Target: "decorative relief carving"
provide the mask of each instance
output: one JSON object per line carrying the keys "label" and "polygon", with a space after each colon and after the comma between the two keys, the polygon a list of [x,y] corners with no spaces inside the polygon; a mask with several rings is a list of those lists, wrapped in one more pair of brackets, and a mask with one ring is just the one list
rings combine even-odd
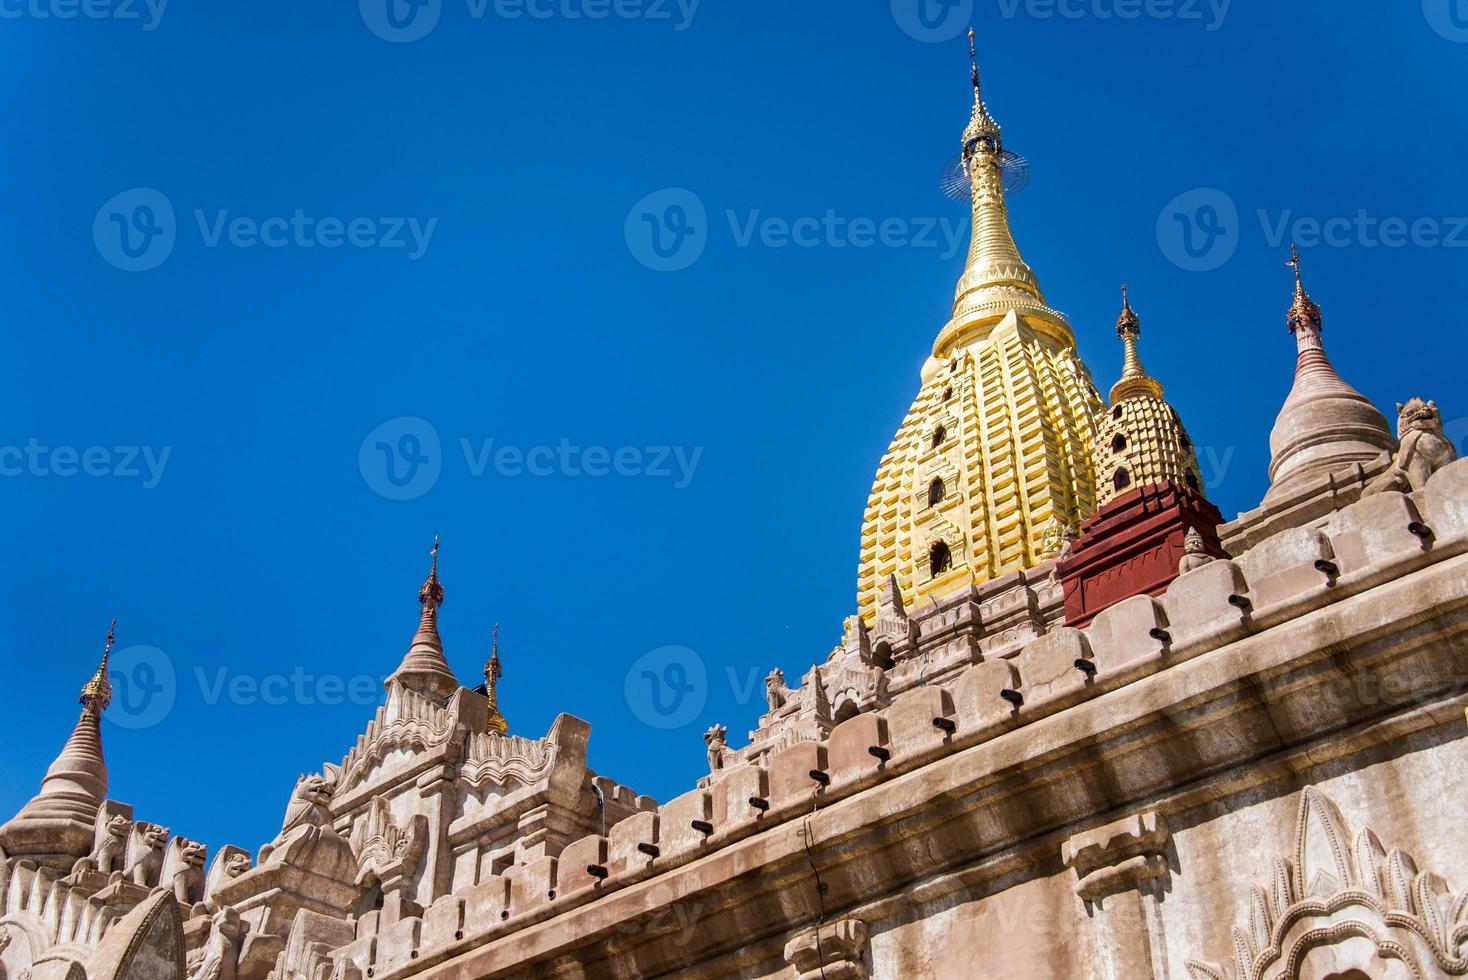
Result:
{"label": "decorative relief carving", "polygon": [[527,785],[541,778],[555,764],[556,754],[554,744],[549,738],[534,740],[509,735],[492,737],[485,733],[475,733],[469,737],[465,759],[462,765],[462,778],[470,785],[478,787],[488,781],[503,784],[513,780]]}
{"label": "decorative relief carving", "polygon": [[428,841],[427,818],[421,814],[415,816],[406,828],[401,828],[393,821],[387,801],[384,797],[375,797],[370,805],[366,819],[358,826],[352,837],[351,843],[359,865],[358,885],[372,877],[386,884],[410,877],[417,871]]}
{"label": "decorative relief carving", "polygon": [[455,717],[445,707],[407,688],[397,687],[390,696],[389,703],[379,708],[376,715],[356,744],[343,760],[340,767],[340,789],[344,793],[358,786],[392,751],[402,748],[421,752],[445,743],[454,731]]}
{"label": "decorative relief carving", "polygon": [[1273,858],[1271,882],[1250,889],[1250,907],[1242,925],[1233,929],[1233,970],[1192,960],[1186,964],[1192,980],[1318,980],[1337,975],[1398,976],[1424,980],[1468,976],[1468,957],[1462,953],[1468,938],[1468,894],[1452,894],[1442,877],[1419,869],[1411,856],[1398,848],[1387,853],[1374,832],[1364,829],[1353,840],[1336,806],[1318,789],[1307,788],[1300,799],[1292,856]]}
{"label": "decorative relief carving", "polygon": [[867,934],[866,923],[858,919],[842,919],[800,932],[788,942],[784,950],[786,961],[797,970],[797,980],[860,980],[868,975],[863,960]]}
{"label": "decorative relief carving", "polygon": [[1170,831],[1164,818],[1156,812],[1149,811],[1071,837],[1062,845],[1062,859],[1077,875],[1076,893],[1086,902],[1095,902],[1122,891],[1143,888],[1148,883],[1166,876],[1170,868],[1165,853],[1170,840]]}

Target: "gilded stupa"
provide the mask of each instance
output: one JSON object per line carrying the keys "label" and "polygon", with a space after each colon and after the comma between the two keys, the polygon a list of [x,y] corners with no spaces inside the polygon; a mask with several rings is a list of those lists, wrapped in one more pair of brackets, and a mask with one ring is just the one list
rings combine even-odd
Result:
{"label": "gilded stupa", "polygon": [[1004,188],[1004,150],[1000,128],[985,104],[975,55],[972,70],[974,106],[963,140],[963,161],[972,186],[972,241],[949,322],[943,327],[921,374],[921,389],[879,467],[865,513],[859,566],[858,605],[864,621],[875,622],[880,591],[892,576],[910,604],[1052,559],[1054,528],[1075,526],[1095,509],[1095,481],[1091,457],[1102,400],[1077,352],[1074,334],[1065,316],[1048,306],[1035,274],[1022,258],[1010,228]]}
{"label": "gilded stupa", "polygon": [[1126,286],[1123,287],[1123,308],[1117,323],[1117,333],[1123,344],[1124,362],[1122,376],[1110,391],[1111,410],[1100,417],[1094,455],[1094,468],[1098,478],[1098,504],[1103,507],[1136,488],[1168,483],[1202,493],[1198,465],[1194,448],[1177,412],[1165,399],[1162,383],[1147,374],[1140,357],[1141,320],[1130,304]]}

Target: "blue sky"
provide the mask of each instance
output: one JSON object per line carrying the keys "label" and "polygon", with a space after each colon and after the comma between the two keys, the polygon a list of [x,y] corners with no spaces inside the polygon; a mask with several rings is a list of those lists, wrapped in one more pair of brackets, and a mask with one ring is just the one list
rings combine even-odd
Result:
{"label": "blue sky", "polygon": [[937,189],[968,115],[966,23],[977,24],[989,103],[1034,176],[1010,209],[1021,246],[1104,389],[1120,368],[1113,327],[1123,280],[1144,320],[1143,355],[1189,423],[1215,500],[1228,516],[1255,505],[1266,485],[1268,431],[1290,382],[1288,239],[1298,236],[1333,360],[1377,404],[1433,396],[1463,437],[1461,307],[1468,234],[1461,99],[1468,82],[1468,6],[1461,0],[1377,4],[964,0],[917,15],[916,0],[868,3],[443,0],[319,4],[0,0],[0,75],[11,94],[0,161],[4,341],[0,493],[6,549],[0,603],[9,651],[0,707],[12,733],[0,749],[0,815],[19,808],[64,740],[114,614],[125,677],[105,733],[114,796],[187,837],[254,848],[275,834],[296,775],[344,755],[411,639],[432,536],[443,536],[443,633],[451,663],[471,687],[502,623],[503,706],[515,733],[539,737],[562,710],[591,721],[594,768],[664,800],[706,773],[701,731],[723,721],[737,746],[762,709],[762,676],[776,664],[794,678],[829,652],[854,604],[858,533],[873,470],[918,386],[918,369],[951,304],[967,214]]}

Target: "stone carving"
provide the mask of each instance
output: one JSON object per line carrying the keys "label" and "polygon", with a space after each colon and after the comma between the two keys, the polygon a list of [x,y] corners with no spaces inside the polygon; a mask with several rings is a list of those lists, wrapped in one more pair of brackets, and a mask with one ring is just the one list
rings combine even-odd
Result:
{"label": "stone carving", "polygon": [[1096,902],[1126,889],[1141,889],[1168,873],[1169,865],[1164,853],[1170,840],[1170,832],[1164,817],[1153,811],[1147,811],[1069,838],[1062,846],[1062,859],[1067,866],[1074,869],[1077,877],[1075,891],[1085,902]]}
{"label": "stone carving", "polygon": [[1184,574],[1202,567],[1214,561],[1214,557],[1207,552],[1206,544],[1200,532],[1195,528],[1190,527],[1185,535],[1184,546],[1184,554],[1179,563],[1179,575]]}
{"label": "stone carving", "polygon": [[379,708],[375,716],[350,752],[345,756],[340,767],[331,767],[338,775],[336,781],[343,792],[353,789],[369,777],[393,751],[402,747],[422,752],[442,744],[452,735],[456,722],[455,715],[441,704],[410,689],[395,685],[387,704]]}
{"label": "stone carving", "polygon": [[833,652],[833,656],[843,651],[849,654],[855,654],[863,661],[869,663],[873,662],[872,644],[869,632],[860,616],[855,615],[847,617],[844,624],[842,645]]}
{"label": "stone carving", "polygon": [[787,702],[791,693],[782,670],[777,667],[769,673],[765,679],[768,709],[772,713],[783,707]]}
{"label": "stone carving", "polygon": [[99,813],[96,845],[90,855],[77,861],[72,870],[73,877],[89,871],[109,876],[115,872],[122,872],[133,825],[128,817],[120,813],[109,813],[105,808]]}
{"label": "stone carving", "polygon": [[128,845],[124,872],[127,880],[138,886],[151,888],[159,885],[165,857],[165,849],[169,839],[169,829],[158,825],[138,821],[133,827]]}
{"label": "stone carving", "polygon": [[1063,557],[1065,547],[1067,526],[1057,517],[1053,517],[1043,526],[1039,555],[1040,560],[1056,559]]}
{"label": "stone carving", "polygon": [[475,733],[469,738],[462,774],[464,781],[477,787],[488,781],[505,784],[512,780],[527,785],[543,777],[557,761],[556,741],[552,738],[530,739],[519,736]]}
{"label": "stone carving", "polygon": [[356,882],[359,886],[373,879],[386,884],[410,877],[418,869],[428,841],[427,818],[420,814],[415,816],[405,830],[393,821],[387,799],[379,796],[373,799],[365,820],[357,826],[351,841],[359,869]]}
{"label": "stone carving", "polygon": [[727,734],[727,728],[721,724],[716,724],[705,732],[704,737],[707,748],[708,760],[711,772],[717,772],[723,768],[724,756],[728,749],[726,738]]}
{"label": "stone carving", "polygon": [[858,919],[842,919],[817,927],[804,930],[789,941],[784,950],[785,959],[796,971],[796,980],[859,980],[867,976],[863,955],[867,933],[866,923]]}
{"label": "stone carving", "polygon": [[178,904],[168,892],[159,890],[140,904],[112,928],[98,945],[88,965],[85,975],[93,980],[186,980],[185,944]]}
{"label": "stone carving", "polygon": [[180,904],[187,906],[203,900],[205,881],[204,867],[207,862],[207,848],[202,844],[180,837],[174,837],[168,848],[159,881],[160,886],[171,889]]}
{"label": "stone carving", "polygon": [[253,863],[248,853],[241,848],[227,844],[217,855],[207,874],[205,889],[205,899],[209,901],[220,886],[240,877],[253,867]]}
{"label": "stone carving", "polygon": [[1468,957],[1461,951],[1468,934],[1468,894],[1453,894],[1439,875],[1418,869],[1413,857],[1397,848],[1387,853],[1375,833],[1367,828],[1352,839],[1339,810],[1324,793],[1308,787],[1300,798],[1292,855],[1273,859],[1271,880],[1250,890],[1249,909],[1233,932],[1233,970],[1191,960],[1186,965],[1193,980],[1312,980],[1341,976],[1382,976],[1381,960],[1405,967],[1391,977],[1436,978],[1468,976]]}
{"label": "stone carving", "polygon": [[813,665],[806,684],[801,693],[801,713],[822,722],[829,723],[833,717],[821,668],[817,665]]}
{"label": "stone carving", "polygon": [[213,916],[208,942],[188,960],[189,980],[236,980],[241,942],[245,929],[239,914],[231,907],[225,906]]}
{"label": "stone carving", "polygon": [[1414,398],[1405,404],[1398,404],[1398,435],[1400,446],[1390,467],[1365,488],[1363,496],[1389,491],[1410,492],[1422,489],[1433,473],[1456,460],[1458,455],[1455,445],[1445,436],[1440,412],[1435,402]]}
{"label": "stone carving", "polygon": [[323,774],[303,775],[299,778],[288,805],[282,830],[273,843],[263,846],[260,853],[260,864],[266,863],[273,852],[286,842],[292,834],[304,828],[331,826],[332,820],[329,808],[336,785],[338,770],[328,764]]}

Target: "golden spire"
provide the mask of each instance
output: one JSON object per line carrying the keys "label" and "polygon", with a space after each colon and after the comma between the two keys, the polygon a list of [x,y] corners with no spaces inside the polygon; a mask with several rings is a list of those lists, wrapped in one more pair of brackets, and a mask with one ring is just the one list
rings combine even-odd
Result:
{"label": "golden spire", "polygon": [[1319,335],[1323,326],[1323,317],[1321,309],[1308,294],[1303,286],[1300,255],[1296,246],[1291,244],[1292,259],[1286,264],[1293,267],[1296,281],[1295,294],[1287,318],[1290,331],[1297,334],[1303,330]]}
{"label": "golden spire", "polygon": [[1121,378],[1113,387],[1110,393],[1110,399],[1113,404],[1128,398],[1141,397],[1163,398],[1163,388],[1160,383],[1147,375],[1139,356],[1138,343],[1141,332],[1140,319],[1130,305],[1128,287],[1124,284],[1122,288],[1123,296],[1123,307],[1117,322],[1117,332],[1123,343],[1125,352],[1124,367]]}
{"label": "golden spire", "polygon": [[486,729],[490,734],[505,735],[508,730],[508,723],[499,710],[497,702],[497,683],[504,674],[498,652],[499,638],[499,627],[497,623],[493,628],[492,653],[484,668],[485,688],[489,711]]}
{"label": "golden spire", "polygon": [[990,141],[996,151],[1002,147],[1001,128],[989,112],[982,94],[981,79],[976,50],[976,33],[972,27],[968,31],[971,61],[971,81],[974,92],[974,105],[971,122],[964,135],[964,154],[966,160],[977,148],[977,140],[984,139]]}
{"label": "golden spire", "polygon": [[979,339],[1012,311],[1050,330],[1062,344],[1074,341],[1064,317],[1047,306],[1036,276],[1021,256],[1010,227],[1004,189],[1004,164],[1017,158],[1003,148],[1000,127],[989,111],[983,96],[976,51],[975,33],[970,29],[971,72],[974,100],[971,119],[963,135],[963,163],[972,187],[972,220],[971,243],[965,269],[957,288],[953,316],[935,343],[934,355],[941,359],[961,345]]}
{"label": "golden spire", "polygon": [[429,575],[419,592],[419,603],[424,606],[426,614],[430,605],[435,611],[443,604],[445,593],[437,575],[438,557],[440,542],[436,534],[435,539],[431,552],[432,562]]}
{"label": "golden spire", "polygon": [[112,689],[108,674],[110,654],[115,642],[115,631],[117,620],[113,618],[105,641],[104,652],[98,670],[83,688],[80,697],[80,702],[84,707],[84,711],[94,711],[99,715],[109,707],[112,699]]}

